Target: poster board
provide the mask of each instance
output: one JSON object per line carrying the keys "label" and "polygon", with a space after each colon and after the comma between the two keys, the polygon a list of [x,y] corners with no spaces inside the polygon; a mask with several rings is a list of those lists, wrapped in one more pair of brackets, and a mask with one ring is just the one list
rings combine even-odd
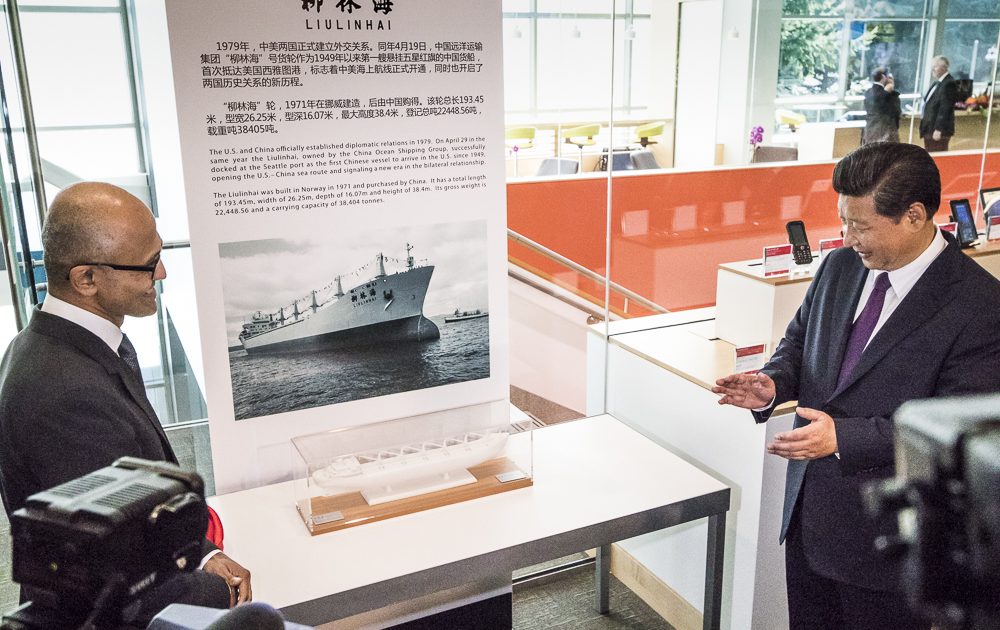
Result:
{"label": "poster board", "polygon": [[[226,492],[289,478],[289,438],[301,434],[501,400],[508,396],[508,366],[501,20],[500,2],[453,3],[436,0],[167,0],[166,4],[217,491]],[[497,405],[483,405],[483,413],[496,413]]]}

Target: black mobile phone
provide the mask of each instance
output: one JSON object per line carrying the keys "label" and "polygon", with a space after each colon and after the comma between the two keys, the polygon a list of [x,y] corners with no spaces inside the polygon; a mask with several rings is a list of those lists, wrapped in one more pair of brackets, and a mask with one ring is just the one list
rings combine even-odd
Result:
{"label": "black mobile phone", "polygon": [[800,219],[795,221],[791,221],[786,224],[786,229],[789,241],[793,247],[793,259],[796,264],[803,265],[811,264],[813,259],[809,245],[805,229],[804,224]]}
{"label": "black mobile phone", "polygon": [[969,247],[978,241],[978,234],[969,200],[963,199],[950,201],[951,211],[951,218],[957,225],[957,233],[959,244],[963,247]]}

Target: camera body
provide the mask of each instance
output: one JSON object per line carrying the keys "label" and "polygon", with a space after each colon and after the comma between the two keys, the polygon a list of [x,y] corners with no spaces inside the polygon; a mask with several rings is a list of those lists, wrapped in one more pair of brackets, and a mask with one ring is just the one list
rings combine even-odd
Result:
{"label": "camera body", "polygon": [[869,486],[867,499],[870,510],[876,517],[896,520],[899,536],[878,541],[883,552],[903,558],[903,589],[913,610],[932,620],[942,630],[954,628],[973,629],[997,628],[1000,617],[1000,500],[1000,394],[915,401],[901,406],[895,416],[896,478]]}
{"label": "camera body", "polygon": [[185,472],[175,465],[126,457],[102,469],[29,497],[25,506],[11,516],[13,547],[13,579],[21,584],[31,603],[4,617],[4,627],[80,627],[83,623],[101,620],[97,627],[117,627],[125,608],[147,590],[178,572],[197,568],[208,519],[202,479],[196,474]]}

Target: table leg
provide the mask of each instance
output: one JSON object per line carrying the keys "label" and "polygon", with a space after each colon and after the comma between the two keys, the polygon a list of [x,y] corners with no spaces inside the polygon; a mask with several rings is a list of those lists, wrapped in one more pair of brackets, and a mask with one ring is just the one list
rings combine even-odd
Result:
{"label": "table leg", "polygon": [[705,587],[703,625],[704,630],[719,630],[720,625],[725,543],[726,521],[726,512],[708,517],[708,532]]}
{"label": "table leg", "polygon": [[611,544],[596,548],[596,555],[595,580],[595,589],[596,593],[595,602],[595,610],[601,614],[607,614],[609,611],[609,587],[611,555]]}

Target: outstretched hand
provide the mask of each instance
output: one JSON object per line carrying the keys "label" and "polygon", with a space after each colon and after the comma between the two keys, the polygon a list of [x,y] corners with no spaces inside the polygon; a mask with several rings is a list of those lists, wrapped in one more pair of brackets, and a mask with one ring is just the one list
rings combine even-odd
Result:
{"label": "outstretched hand", "polygon": [[250,572],[222,552],[214,554],[205,564],[202,570],[223,577],[230,589],[230,608],[239,603],[247,602],[252,600],[251,579]]}
{"label": "outstretched hand", "polygon": [[837,441],[834,421],[828,414],[811,408],[798,407],[795,412],[810,423],[793,430],[776,434],[773,441],[767,445],[767,452],[791,460],[811,460],[826,457],[838,451]]}
{"label": "outstretched hand", "polygon": [[776,392],[775,383],[768,375],[759,374],[733,374],[716,381],[716,386],[712,388],[713,393],[722,395],[718,402],[721,405],[728,404],[747,409],[758,409],[766,407],[774,400]]}

